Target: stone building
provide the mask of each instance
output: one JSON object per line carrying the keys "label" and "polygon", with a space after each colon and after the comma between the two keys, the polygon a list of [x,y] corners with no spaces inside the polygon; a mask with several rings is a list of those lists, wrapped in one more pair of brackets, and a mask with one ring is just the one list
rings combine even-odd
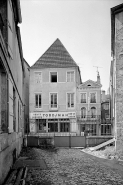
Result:
{"label": "stone building", "polygon": [[69,135],[69,133],[77,134],[78,130],[76,119],[76,90],[77,86],[81,83],[81,79],[79,67],[75,62],[68,52],[59,39],[57,39],[48,49],[36,62],[30,69],[30,86],[29,101],[30,123],[30,133],[37,133],[40,135],[44,134],[47,135]]}
{"label": "stone building", "polygon": [[23,92],[24,74],[24,70],[23,55],[21,42],[20,31],[18,24],[22,22],[21,15],[20,4],[19,0],[12,1],[14,0],[0,0],[0,184],[2,184],[12,165],[16,158],[19,154],[21,150],[23,139],[23,133],[24,129],[23,121],[24,117],[23,110]]}
{"label": "stone building", "polygon": [[24,72],[25,70],[24,77],[24,82],[23,89],[24,103],[24,132],[27,133],[29,132],[29,81],[30,71],[30,67],[28,63],[27,63],[25,59],[24,60]]}
{"label": "stone building", "polygon": [[115,119],[114,124],[114,133],[116,140],[116,148],[117,150],[121,150],[123,153],[123,4],[121,4],[117,6],[112,8],[111,11],[111,45],[112,63],[112,72],[111,76],[114,81],[111,85],[114,86],[111,88],[112,98],[111,96],[112,102],[112,109],[114,106],[114,115]]}
{"label": "stone building", "polygon": [[81,135],[100,135],[101,133],[100,128],[101,110],[101,88],[102,86],[100,82],[100,77],[98,72],[97,79],[97,81],[95,81],[89,80],[79,85],[77,89],[77,120],[79,128]]}

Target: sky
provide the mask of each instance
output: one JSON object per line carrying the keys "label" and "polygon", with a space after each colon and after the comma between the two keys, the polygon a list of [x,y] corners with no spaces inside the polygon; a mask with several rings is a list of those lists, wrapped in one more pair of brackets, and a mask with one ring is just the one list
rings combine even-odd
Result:
{"label": "sky", "polygon": [[58,37],[62,43],[70,54],[74,60],[80,67],[82,82],[84,82],[90,79],[96,82],[97,78],[97,67],[93,67],[98,65],[98,70],[101,78],[102,90],[105,90],[107,92],[109,85],[110,70],[111,56],[111,22],[110,9],[113,7],[123,3],[123,0],[20,0],[22,18],[22,22],[20,25],[22,44],[23,51],[23,55],[28,64],[32,66],[43,54],[53,43]]}

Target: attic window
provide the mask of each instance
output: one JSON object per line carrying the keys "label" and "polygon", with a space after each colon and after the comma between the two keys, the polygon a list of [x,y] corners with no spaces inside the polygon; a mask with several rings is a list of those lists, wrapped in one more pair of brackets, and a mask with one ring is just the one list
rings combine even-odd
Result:
{"label": "attic window", "polygon": [[87,86],[92,86],[90,84]]}

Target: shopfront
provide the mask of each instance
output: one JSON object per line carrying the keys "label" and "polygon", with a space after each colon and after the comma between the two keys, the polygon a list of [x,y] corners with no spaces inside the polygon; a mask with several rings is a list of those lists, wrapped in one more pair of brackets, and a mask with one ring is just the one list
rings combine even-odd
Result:
{"label": "shopfront", "polygon": [[40,112],[33,112],[35,113],[30,113],[30,132],[37,133],[46,133],[51,132],[53,133],[58,132],[76,132],[76,113],[74,112],[54,112],[52,113],[48,112],[44,112],[38,113]]}

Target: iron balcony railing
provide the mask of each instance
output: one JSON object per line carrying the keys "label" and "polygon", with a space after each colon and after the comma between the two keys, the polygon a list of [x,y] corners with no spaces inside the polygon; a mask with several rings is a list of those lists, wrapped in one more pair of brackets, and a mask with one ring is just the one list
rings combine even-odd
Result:
{"label": "iron balcony railing", "polygon": [[77,120],[80,121],[101,121],[101,115],[77,115]]}

